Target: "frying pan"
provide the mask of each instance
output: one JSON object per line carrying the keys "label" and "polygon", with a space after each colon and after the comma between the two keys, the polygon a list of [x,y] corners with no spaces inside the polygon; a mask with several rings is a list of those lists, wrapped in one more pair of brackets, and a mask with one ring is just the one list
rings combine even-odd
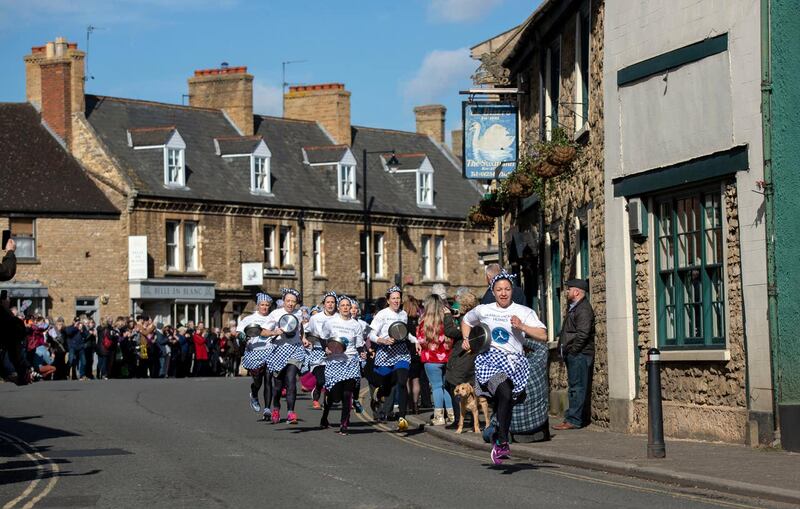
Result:
{"label": "frying pan", "polygon": [[388,332],[389,337],[395,340],[395,342],[400,342],[408,340],[408,329],[407,324],[401,321],[396,321],[389,325]]}

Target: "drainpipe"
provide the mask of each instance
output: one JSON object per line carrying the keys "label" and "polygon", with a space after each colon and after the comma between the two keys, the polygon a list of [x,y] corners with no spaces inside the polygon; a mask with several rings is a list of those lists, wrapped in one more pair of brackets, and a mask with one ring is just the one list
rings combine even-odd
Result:
{"label": "drainpipe", "polygon": [[297,222],[298,224],[299,262],[299,290],[302,297],[300,298],[305,298],[304,287],[304,254],[303,250],[304,246],[303,240],[305,227],[304,214],[304,208],[299,211]]}
{"label": "drainpipe", "polygon": [[777,408],[780,397],[781,374],[776,371],[775,357],[780,354],[780,340],[778,332],[778,299],[776,281],[775,247],[774,197],[773,177],[771,167],[771,141],[772,133],[771,104],[772,85],[771,68],[771,39],[770,28],[771,0],[761,0],[760,12],[761,28],[761,98],[763,165],[767,267],[768,313],[768,324],[771,347],[770,352],[770,361],[773,383],[773,416],[775,429],[779,429],[779,415]]}

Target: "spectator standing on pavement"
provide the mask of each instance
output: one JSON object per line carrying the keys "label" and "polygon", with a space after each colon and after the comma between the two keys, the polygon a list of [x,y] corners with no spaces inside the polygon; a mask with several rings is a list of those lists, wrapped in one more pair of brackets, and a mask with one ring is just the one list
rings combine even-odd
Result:
{"label": "spectator standing on pavement", "polygon": [[444,320],[447,304],[439,295],[433,294],[424,301],[424,312],[421,317],[415,334],[418,340],[416,350],[419,354],[432,390],[434,410],[432,425],[440,425],[451,424],[456,420],[451,396],[444,386],[444,380],[446,365],[451,354],[453,340],[445,335]]}
{"label": "spectator standing on pavement", "polygon": [[75,317],[71,326],[65,327],[65,334],[69,351],[69,357],[70,375],[73,380],[80,378],[82,380],[86,379],[85,372],[85,358],[83,354],[84,346],[84,328],[80,317]]}
{"label": "spectator standing on pavement", "polygon": [[[407,385],[408,399],[408,403],[412,414],[419,413],[421,385],[421,379],[423,367],[420,355],[416,349],[410,349],[411,360],[409,369]],[[418,326],[422,306],[419,300],[412,295],[406,294],[403,300],[403,310],[406,311],[408,318],[407,326],[409,331],[416,331]]]}
{"label": "spectator standing on pavement", "polygon": [[566,430],[582,428],[590,423],[590,392],[594,354],[595,326],[595,315],[593,309],[586,296],[588,292],[588,281],[579,279],[573,279],[565,282],[569,306],[563,321],[559,342],[559,350],[566,364],[568,376],[568,389],[569,407],[565,413],[564,422],[552,427],[557,430]]}
{"label": "spectator standing on pavement", "polygon": [[[486,282],[488,284],[503,270],[498,263],[493,263],[486,265],[485,270]],[[521,287],[515,285],[512,288],[512,302],[520,305],[527,306],[527,300]],[[490,304],[495,302],[495,297],[490,287],[488,288],[481,300],[480,304]]]}
{"label": "spectator standing on pavement", "polygon": [[195,362],[193,372],[193,376],[208,376],[209,355],[206,341],[204,324],[199,321],[192,337],[195,353]]}
{"label": "spectator standing on pavement", "polygon": [[7,251],[0,262],[0,281],[7,281],[13,279],[16,273],[16,262],[15,249],[16,245],[14,239],[9,239],[7,243],[3,248]]}

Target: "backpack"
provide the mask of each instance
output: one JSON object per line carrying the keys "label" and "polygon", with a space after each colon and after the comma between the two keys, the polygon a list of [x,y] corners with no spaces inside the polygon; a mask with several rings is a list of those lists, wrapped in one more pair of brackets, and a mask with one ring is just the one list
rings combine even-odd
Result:
{"label": "backpack", "polygon": [[108,332],[105,332],[102,340],[102,344],[103,348],[107,351],[111,350],[113,346],[113,342]]}

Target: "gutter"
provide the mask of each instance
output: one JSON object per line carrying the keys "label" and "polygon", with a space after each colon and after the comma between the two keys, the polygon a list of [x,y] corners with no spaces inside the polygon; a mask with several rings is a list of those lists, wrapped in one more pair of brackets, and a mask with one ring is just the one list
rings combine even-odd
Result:
{"label": "gutter", "polygon": [[780,399],[781,373],[776,372],[775,358],[780,354],[780,339],[778,331],[778,291],[776,283],[775,240],[774,197],[774,186],[771,166],[772,130],[771,100],[772,96],[771,53],[771,0],[760,0],[761,42],[761,98],[763,166],[767,265],[768,319],[768,328],[770,340],[770,365],[773,383],[773,415],[775,430],[780,429],[777,406]]}

